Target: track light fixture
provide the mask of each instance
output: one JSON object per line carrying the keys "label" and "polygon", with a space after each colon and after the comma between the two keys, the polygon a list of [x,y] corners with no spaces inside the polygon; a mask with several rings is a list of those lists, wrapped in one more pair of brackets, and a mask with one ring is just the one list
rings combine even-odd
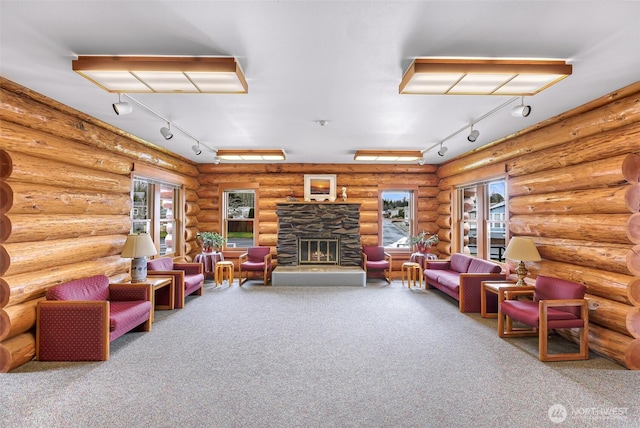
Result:
{"label": "track light fixture", "polygon": [[438,151],[438,155],[442,157],[444,156],[448,149],[448,148],[441,143],[440,146],[440,150]]}
{"label": "track light fixture", "polygon": [[200,143],[198,140],[196,145],[195,143],[192,147],[191,147],[193,151],[196,155],[200,155],[202,152],[202,150],[200,148]]}
{"label": "track light fixture", "polygon": [[471,125],[471,131],[468,136],[467,138],[469,142],[475,142],[479,136],[479,131],[473,129],[473,125]]}
{"label": "track light fixture", "polygon": [[528,117],[531,112],[531,106],[527,105],[524,105],[524,97],[521,97],[521,104],[517,106],[514,107],[511,112],[512,116],[517,117]]}
{"label": "track light fixture", "polygon": [[173,134],[170,129],[171,127],[171,123],[169,122],[167,122],[168,127],[162,127],[160,130],[160,132],[165,139],[168,140],[172,138],[173,136]]}
{"label": "track light fixture", "polygon": [[132,106],[130,103],[121,101],[121,95],[119,92],[118,97],[118,101],[117,103],[113,103],[112,106],[114,110],[117,115],[125,115],[131,113],[133,110]]}

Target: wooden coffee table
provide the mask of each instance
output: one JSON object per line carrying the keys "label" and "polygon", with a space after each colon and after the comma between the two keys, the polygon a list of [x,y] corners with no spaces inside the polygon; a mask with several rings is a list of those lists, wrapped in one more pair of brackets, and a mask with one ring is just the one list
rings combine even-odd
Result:
{"label": "wooden coffee table", "polygon": [[[148,276],[146,280],[141,283],[144,284],[148,284],[152,287],[151,299],[150,299],[152,306],[150,317],[151,322],[153,322],[155,309],[168,310],[174,309],[175,290],[174,279],[172,276]],[[169,287],[169,300],[167,305],[155,305],[155,292],[160,289],[167,286]],[[131,283],[131,281],[127,281],[123,283]]]}

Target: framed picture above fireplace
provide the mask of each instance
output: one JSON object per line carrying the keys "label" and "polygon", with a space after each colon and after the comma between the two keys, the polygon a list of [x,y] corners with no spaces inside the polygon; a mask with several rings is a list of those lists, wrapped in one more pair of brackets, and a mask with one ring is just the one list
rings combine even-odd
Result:
{"label": "framed picture above fireplace", "polygon": [[336,174],[330,174],[320,175],[304,174],[304,200],[309,201],[314,200],[320,202],[327,200],[333,202],[336,198]]}

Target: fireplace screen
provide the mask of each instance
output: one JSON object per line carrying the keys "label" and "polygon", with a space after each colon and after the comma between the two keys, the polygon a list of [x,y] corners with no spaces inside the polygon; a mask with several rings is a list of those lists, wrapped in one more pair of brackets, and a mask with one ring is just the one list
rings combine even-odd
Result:
{"label": "fireplace screen", "polygon": [[339,238],[299,238],[298,243],[298,252],[299,264],[331,264],[335,265],[339,264]]}

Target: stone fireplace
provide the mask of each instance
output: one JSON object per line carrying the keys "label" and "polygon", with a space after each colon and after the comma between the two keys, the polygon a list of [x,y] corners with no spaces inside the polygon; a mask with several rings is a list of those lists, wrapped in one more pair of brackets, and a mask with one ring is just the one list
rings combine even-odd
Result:
{"label": "stone fireplace", "polygon": [[[278,266],[296,266],[302,264],[314,264],[348,266],[361,266],[361,248],[359,227],[360,217],[360,204],[332,202],[320,203],[314,202],[277,203],[278,229],[277,250]],[[336,250],[333,256],[326,254],[331,252],[331,245],[335,246]],[[305,252],[304,261],[300,258]]]}

